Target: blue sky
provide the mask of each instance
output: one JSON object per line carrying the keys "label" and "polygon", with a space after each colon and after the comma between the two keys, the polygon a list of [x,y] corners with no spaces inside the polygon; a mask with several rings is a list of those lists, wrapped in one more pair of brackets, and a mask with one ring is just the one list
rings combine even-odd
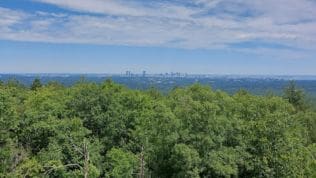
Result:
{"label": "blue sky", "polygon": [[145,70],[151,73],[174,72],[220,74],[251,74],[316,75],[316,1],[311,0],[168,0],[25,0],[0,0],[0,73],[122,73],[127,70],[138,72]]}

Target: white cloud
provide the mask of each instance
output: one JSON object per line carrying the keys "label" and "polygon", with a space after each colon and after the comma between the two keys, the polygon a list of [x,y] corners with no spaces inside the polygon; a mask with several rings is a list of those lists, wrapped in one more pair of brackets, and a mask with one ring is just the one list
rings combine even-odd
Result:
{"label": "white cloud", "polygon": [[61,0],[35,0],[35,1],[52,4],[55,5],[67,8],[74,10],[81,11],[97,13],[104,13],[114,15],[135,15],[137,16],[145,14],[135,8],[134,8],[126,6],[122,3],[118,3],[118,1],[112,0]]}
{"label": "white cloud", "polygon": [[0,7],[0,25],[1,28],[5,28],[9,26],[17,23],[23,20],[26,15],[25,13],[20,12],[16,11],[12,11],[12,10]]}
{"label": "white cloud", "polygon": [[67,0],[32,0],[34,1],[51,4],[72,10],[82,12],[120,16],[132,16],[137,17],[142,16],[163,17],[182,18],[187,18],[195,12],[195,11],[191,9],[184,6],[178,5],[171,3],[164,3],[157,1],[139,1],[131,0],[129,1],[123,0]]}
{"label": "white cloud", "polygon": [[39,2],[52,4],[67,9],[86,13],[81,15],[69,12],[63,14],[51,13],[40,11],[34,14],[4,8],[0,8],[0,39],[27,41],[38,41],[58,43],[80,43],[126,45],[149,46],[158,46],[182,48],[202,48],[206,49],[223,48],[231,48],[229,44],[255,40],[263,41],[309,50],[316,50],[316,2],[308,0],[260,0],[256,1],[250,0],[190,0],[191,5],[185,5],[179,1],[140,1],[132,0],[128,1],[116,0],[32,0]]}

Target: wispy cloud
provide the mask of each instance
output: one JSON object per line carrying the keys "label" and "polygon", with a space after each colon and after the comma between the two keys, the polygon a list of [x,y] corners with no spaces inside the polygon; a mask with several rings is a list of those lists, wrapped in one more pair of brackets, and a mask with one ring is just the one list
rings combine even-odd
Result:
{"label": "wispy cloud", "polygon": [[[25,11],[5,8],[0,8],[0,38],[9,40],[34,41],[61,43],[80,43],[126,45],[175,47],[180,48],[201,48],[205,49],[222,48],[232,48],[231,44],[249,41],[263,41],[269,43],[273,43],[302,50],[316,50],[316,2],[309,0],[260,0],[256,1],[250,0],[190,0],[186,1],[176,0],[143,1],[137,0],[35,0],[29,3],[45,3],[69,10],[63,14],[39,11],[35,15]],[[70,13],[74,10],[78,13]]]}
{"label": "wispy cloud", "polygon": [[[109,14],[114,15],[126,15],[139,16],[144,15],[144,13],[146,13],[141,10],[137,10],[137,7],[131,7],[131,4],[128,5],[118,1],[112,0],[88,0],[90,1],[84,0],[79,0],[75,1],[71,0],[33,0],[38,2],[47,3],[77,11],[81,11],[93,13]],[[129,1],[125,2],[125,3],[129,3],[127,2]]]}

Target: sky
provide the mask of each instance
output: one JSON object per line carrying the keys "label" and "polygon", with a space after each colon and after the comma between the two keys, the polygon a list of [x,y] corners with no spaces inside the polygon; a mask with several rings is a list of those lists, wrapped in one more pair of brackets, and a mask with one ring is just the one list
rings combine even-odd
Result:
{"label": "sky", "polygon": [[316,0],[148,0],[4,0],[0,0],[0,73],[125,73],[126,69],[138,74],[145,70],[149,73],[177,72],[197,74],[230,74],[261,75],[316,75]]}

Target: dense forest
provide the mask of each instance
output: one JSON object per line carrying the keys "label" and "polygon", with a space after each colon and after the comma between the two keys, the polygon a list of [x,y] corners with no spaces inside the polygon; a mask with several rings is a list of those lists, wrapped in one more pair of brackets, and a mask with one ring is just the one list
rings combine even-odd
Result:
{"label": "dense forest", "polygon": [[0,177],[69,177],[158,178],[240,177],[316,177],[316,113],[312,106],[307,102],[303,92],[292,82],[285,88],[282,97],[271,94],[264,96],[254,96],[243,89],[231,95],[219,90],[213,90],[207,86],[196,84],[186,87],[177,87],[166,93],[161,93],[154,88],[142,91],[138,90],[133,90],[108,80],[98,84],[82,80],[72,86],[64,86],[56,82],[51,82],[42,86],[41,80],[35,79],[31,87],[27,87],[14,80],[0,83]]}

